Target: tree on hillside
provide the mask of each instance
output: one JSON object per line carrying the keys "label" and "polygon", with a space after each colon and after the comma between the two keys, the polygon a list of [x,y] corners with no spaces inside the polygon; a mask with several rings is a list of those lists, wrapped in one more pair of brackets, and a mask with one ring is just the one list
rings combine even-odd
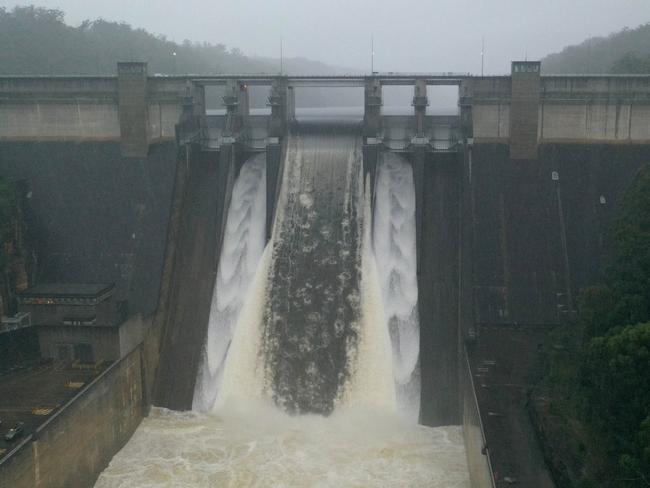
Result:
{"label": "tree on hillside", "polygon": [[650,52],[646,57],[642,57],[632,52],[628,52],[622,57],[614,63],[610,69],[610,72],[614,74],[650,74]]}
{"label": "tree on hillside", "polygon": [[111,22],[101,19],[84,21],[78,28],[64,24],[64,13],[59,10],[30,6],[11,9],[0,8],[0,44],[3,48],[0,52],[0,74],[7,75],[51,74],[75,74],[79,75],[114,74],[117,61],[148,61],[150,73],[196,73],[215,74],[221,72],[275,72],[275,64],[265,60],[247,58],[239,49],[228,50],[223,44],[192,43],[186,40],[181,44],[170,41],[163,36],[156,36],[141,29],[135,29],[126,23]]}
{"label": "tree on hillside", "polygon": [[630,487],[650,486],[650,271],[650,166],[640,171],[624,198],[620,214],[612,230],[613,260],[604,285],[589,289],[583,296],[580,309],[580,318],[584,328],[584,344],[582,355],[576,359],[580,364],[581,394],[583,398],[585,420],[606,442],[609,455],[618,462],[619,473],[612,473],[614,486]]}
{"label": "tree on hillside", "polygon": [[[647,60],[650,55],[650,22],[633,29],[626,28],[606,37],[596,37],[588,39],[578,45],[570,46],[558,53],[552,54],[542,59],[542,68],[545,73],[554,74],[582,74],[593,73],[600,74],[619,71],[612,71],[624,67],[630,69],[622,60],[625,56],[634,56],[642,60]],[[631,71],[632,74],[639,71]]]}

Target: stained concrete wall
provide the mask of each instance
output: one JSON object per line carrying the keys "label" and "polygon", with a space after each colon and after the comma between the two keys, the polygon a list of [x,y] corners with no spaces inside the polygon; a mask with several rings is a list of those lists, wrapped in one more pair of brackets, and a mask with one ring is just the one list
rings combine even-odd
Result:
{"label": "stained concrete wall", "polygon": [[416,185],[416,204],[418,231],[418,276],[420,328],[420,357],[422,381],[421,422],[427,425],[447,425],[460,423],[459,394],[458,386],[459,296],[460,196],[460,166],[457,154],[428,154],[414,160],[414,177]]}
{"label": "stained concrete wall", "polygon": [[158,326],[162,327],[160,357],[154,388],[153,401],[155,405],[180,410],[191,409],[194,387],[205,340],[213,291],[220,251],[223,228],[238,164],[243,156],[235,154],[235,148],[223,146],[220,152],[202,152],[199,147],[185,147],[178,164],[186,164],[186,170],[177,176],[182,179],[175,184],[184,190],[175,204],[180,207],[174,213],[178,221],[169,225],[174,234],[172,247],[168,242],[169,274],[165,298],[168,302],[164,313],[157,317]]}
{"label": "stained concrete wall", "polygon": [[540,80],[540,62],[512,62],[511,86],[510,127],[510,157],[514,159],[535,159],[537,156],[539,124]]}
{"label": "stained concrete wall", "polygon": [[106,361],[115,361],[125,356],[129,353],[143,341],[145,330],[141,314],[135,314],[123,323],[111,327],[93,326],[40,326],[36,327],[42,358],[65,359],[60,357],[59,347],[83,343],[91,345],[93,354],[93,362]]}
{"label": "stained concrete wall", "polygon": [[471,484],[472,488],[493,488],[495,485],[490,456],[490,451],[486,439],[476,394],[475,386],[466,352],[464,348],[459,362],[462,402],[462,418],[463,434]]}
{"label": "stained concrete wall", "polygon": [[487,142],[497,140],[505,140],[510,138],[510,104],[502,101],[489,104],[474,105],[473,110],[474,137],[476,142]]}
{"label": "stained concrete wall", "polygon": [[44,488],[91,487],[100,473],[108,464],[116,452],[124,446],[139,424],[144,414],[142,348],[137,348],[122,360],[114,364],[86,387],[34,433],[22,441],[15,451],[0,463],[0,488]]}
{"label": "stained concrete wall", "polygon": [[135,75],[118,77],[0,77],[0,141],[73,141],[77,142],[102,141],[126,142],[124,155],[142,157],[146,155],[148,144],[175,140],[175,125],[179,122],[184,98],[193,96],[187,77],[147,77],[145,63],[124,63],[125,68],[141,68],[145,70],[139,77]]}
{"label": "stained concrete wall", "polygon": [[16,77],[14,78],[0,78],[0,140],[119,140],[120,134],[117,105],[117,80],[113,77],[31,77]]}
{"label": "stained concrete wall", "polygon": [[174,178],[177,150],[173,142],[152,146],[146,158],[123,158],[118,143],[26,142],[0,142],[0,174],[11,180],[20,180],[25,183],[26,219],[27,230],[37,244],[37,282],[116,282],[115,300],[128,300],[130,312],[152,313],[157,303]]}
{"label": "stained concrete wall", "polygon": [[41,326],[37,328],[41,353],[41,357],[58,360],[67,358],[61,356],[59,347],[66,345],[81,344],[79,343],[88,344],[92,347],[94,362],[103,361],[113,361],[120,358],[120,344],[119,329],[116,327],[94,327],[74,326],[62,327]]}
{"label": "stained concrete wall", "polygon": [[563,322],[574,308],[579,291],[599,278],[608,249],[607,230],[624,192],[640,167],[650,161],[650,146],[545,145],[540,147],[539,159],[535,161],[518,161],[510,159],[507,145],[475,145],[470,159],[464,162],[471,167],[471,215],[473,231],[473,296],[476,322],[486,324],[551,324]]}
{"label": "stained concrete wall", "polygon": [[[539,143],[601,144],[646,144],[650,142],[650,76],[615,76],[541,76],[539,91],[539,107],[535,109],[538,119],[537,137]],[[512,77],[483,77],[466,79],[461,86],[461,105],[471,106],[473,135],[476,143],[502,142],[507,143],[512,136],[508,128],[512,111]]]}
{"label": "stained concrete wall", "polygon": [[182,111],[181,105],[173,101],[159,101],[148,104],[148,136],[150,141],[157,142],[172,140],[175,138],[175,127],[180,119]]}

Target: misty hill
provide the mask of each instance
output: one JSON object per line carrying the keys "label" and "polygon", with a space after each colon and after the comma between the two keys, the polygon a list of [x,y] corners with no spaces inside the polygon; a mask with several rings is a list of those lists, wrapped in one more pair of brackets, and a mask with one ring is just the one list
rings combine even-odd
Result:
{"label": "misty hill", "polygon": [[[222,44],[197,43],[186,40],[179,44],[169,40],[164,36],[152,34],[124,23],[112,22],[101,19],[84,21],[79,27],[68,26],[64,21],[64,14],[61,10],[31,7],[0,8],[0,71],[0,75],[115,75],[117,61],[147,61],[149,74],[246,74],[257,73],[274,74],[280,72],[280,61],[276,59],[246,56],[237,48],[228,48]],[[356,102],[350,94],[332,93],[316,89],[309,89],[297,93],[297,104],[304,106],[319,106],[337,103],[347,105]],[[283,61],[283,71],[288,74],[328,74],[344,73],[348,71],[303,58],[290,58]],[[265,106],[266,96],[257,92],[252,98],[253,106]]]}
{"label": "misty hill", "polygon": [[605,37],[595,37],[588,39],[581,44],[567,47],[561,52],[549,55],[542,60],[543,71],[547,74],[602,74],[607,73],[630,74],[650,74],[650,22],[633,29],[626,28],[618,32]]}
{"label": "misty hill", "polygon": [[[280,69],[280,60],[246,56],[237,48],[228,49],[224,44],[195,43],[186,40],[179,44],[169,40],[164,36],[151,34],[143,29],[134,28],[125,23],[111,22],[101,19],[84,21],[78,28],[64,23],[64,11],[30,6],[10,10],[0,7],[0,45],[4,46],[0,51],[0,75],[114,75],[117,61],[148,61],[150,73],[175,74],[197,73],[206,74],[245,73],[278,73]],[[283,70],[290,74],[308,73],[313,74],[340,72],[345,70],[302,58],[284,59]]]}

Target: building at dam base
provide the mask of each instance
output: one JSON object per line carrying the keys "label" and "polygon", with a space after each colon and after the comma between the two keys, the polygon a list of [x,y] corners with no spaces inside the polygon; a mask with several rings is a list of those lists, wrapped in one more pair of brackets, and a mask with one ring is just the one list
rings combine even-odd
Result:
{"label": "building at dam base", "polygon": [[[275,215],[293,109],[291,92],[303,86],[363,86],[365,107],[363,157],[364,173],[375,180],[378,159],[383,152],[399,152],[412,167],[415,190],[420,335],[421,421],[428,425],[462,424],[473,483],[485,487],[489,461],[500,462],[493,449],[533,449],[515,436],[507,442],[489,438],[486,451],[483,431],[518,430],[518,419],[506,427],[474,402],[474,388],[492,382],[491,393],[479,396],[481,405],[495,405],[502,377],[491,377],[492,371],[515,370],[518,364],[508,361],[518,341],[536,341],[538,331],[570,321],[579,291],[598,277],[607,249],[606,230],[628,185],[650,155],[650,89],[645,76],[542,76],[538,63],[515,63],[510,77],[429,76],[395,75],[364,77],[148,77],[144,65],[122,66],[116,78],[0,78],[0,169],[9,179],[28,182],[32,226],[37,235],[44,276],[61,281],[116,283],[116,296],[129,302],[131,311],[152,316],[138,365],[114,369],[130,382],[139,377],[142,393],[136,404],[190,409],[208,323],[214,283],[233,186],[245,160],[257,153],[266,159],[267,237]],[[457,117],[434,117],[422,112],[422,84],[458,85],[460,112]],[[414,115],[392,118],[381,114],[381,87],[393,84],[414,85]],[[114,443],[87,465],[95,467],[95,477],[130,435],[146,408],[130,408],[128,427],[117,432]],[[270,116],[253,115],[245,110],[246,85],[273,85]],[[224,115],[205,115],[205,88],[225,84],[232,91]],[[522,482],[542,479],[543,465],[522,462],[498,468]],[[93,421],[101,425],[115,423],[118,409],[105,411]],[[0,463],[0,478],[16,468],[12,455]],[[66,466],[53,462],[40,470],[64,470]],[[37,486],[52,486],[44,474]],[[20,469],[27,472],[35,467],[24,461]],[[117,383],[106,384],[108,396]],[[56,460],[56,448],[47,454]],[[472,356],[479,349],[480,362]]]}

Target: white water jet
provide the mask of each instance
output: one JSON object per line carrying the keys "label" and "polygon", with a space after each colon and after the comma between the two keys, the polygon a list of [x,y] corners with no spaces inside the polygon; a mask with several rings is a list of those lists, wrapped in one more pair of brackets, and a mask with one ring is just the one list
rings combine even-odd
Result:
{"label": "white water jet", "polygon": [[225,362],[240,314],[263,253],[265,242],[266,204],[266,168],[264,155],[258,155],[245,162],[234,184],[227,219],[209,319],[208,331],[194,393],[193,409],[203,411],[212,409],[222,382]]}
{"label": "white water jet", "polygon": [[393,369],[398,408],[401,415],[414,422],[418,421],[420,405],[419,335],[416,234],[415,211],[415,193],[412,169],[409,163],[398,156],[390,153],[383,155],[377,171],[374,212],[373,241],[374,252],[378,265],[379,278],[381,285],[385,318],[392,342]]}
{"label": "white water jet", "polygon": [[237,321],[229,353],[225,361],[221,389],[214,404],[214,410],[217,411],[229,405],[244,405],[248,402],[265,401],[269,396],[266,392],[266,377],[262,355],[262,327],[267,286],[268,272],[271,255],[271,246],[267,246],[261,259],[252,284],[246,298],[245,306]]}
{"label": "white water jet", "polygon": [[[341,405],[347,408],[353,407],[372,408],[379,411],[396,412],[396,393],[393,378],[393,364],[391,360],[391,341],[384,319],[385,315],[378,271],[371,241],[371,224],[372,220],[371,203],[370,178],[365,181],[365,192],[359,191],[363,204],[363,224],[361,296],[361,320],[356,347],[348,351],[348,360],[350,364],[351,376],[345,387]],[[360,176],[360,185],[364,185]]]}

